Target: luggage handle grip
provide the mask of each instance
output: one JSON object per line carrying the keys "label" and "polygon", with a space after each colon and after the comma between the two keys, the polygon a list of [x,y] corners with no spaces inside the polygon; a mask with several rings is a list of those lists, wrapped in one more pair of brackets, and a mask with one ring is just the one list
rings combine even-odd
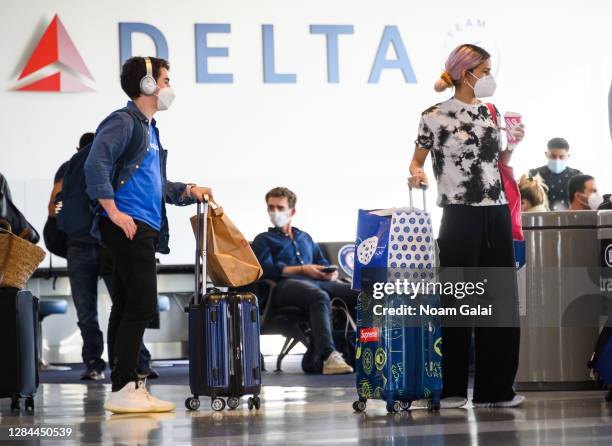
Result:
{"label": "luggage handle grip", "polygon": [[194,303],[200,304],[206,291],[206,282],[207,278],[206,265],[206,245],[207,219],[209,207],[209,196],[205,194],[203,202],[197,201],[196,210],[196,242],[195,265],[195,290]]}
{"label": "luggage handle grip", "polygon": [[[427,183],[421,182],[419,186],[421,186],[418,188],[422,190],[423,198],[423,210],[427,212],[427,201],[426,197],[428,196],[426,194],[428,187]],[[413,208],[413,188],[410,184],[409,187],[409,196],[410,208]]]}

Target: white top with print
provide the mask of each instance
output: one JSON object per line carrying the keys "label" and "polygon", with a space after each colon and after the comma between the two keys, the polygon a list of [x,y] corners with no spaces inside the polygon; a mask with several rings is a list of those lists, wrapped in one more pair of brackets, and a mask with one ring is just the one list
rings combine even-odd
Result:
{"label": "white top with print", "polygon": [[483,103],[471,105],[452,98],[423,111],[421,118],[416,145],[431,152],[434,173],[438,186],[438,194],[437,205],[442,206],[450,204],[462,204],[476,206],[499,205],[507,203],[498,166],[501,143],[500,131],[493,120],[487,106]]}

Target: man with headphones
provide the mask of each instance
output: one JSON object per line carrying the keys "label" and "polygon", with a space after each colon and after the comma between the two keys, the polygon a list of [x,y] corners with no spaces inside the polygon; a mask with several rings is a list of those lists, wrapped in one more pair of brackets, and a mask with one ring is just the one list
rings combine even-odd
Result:
{"label": "man with headphones", "polygon": [[158,110],[168,110],[175,96],[169,80],[169,65],[167,61],[152,57],[132,57],[123,64],[121,74],[121,87],[130,99],[127,106],[110,114],[98,127],[90,153],[85,164],[85,178],[89,197],[99,204],[91,232],[111,251],[114,263],[112,280],[113,288],[112,305],[107,339],[110,356],[112,391],[103,407],[114,413],[157,412],[173,411],[175,407],[173,403],[160,400],[149,394],[143,382],[139,381],[137,370],[139,350],[145,330],[157,317],[156,252],[169,253],[169,234],[165,204],[188,205],[212,193],[210,188],[169,181],[166,176],[167,151],[161,145],[154,115]]}

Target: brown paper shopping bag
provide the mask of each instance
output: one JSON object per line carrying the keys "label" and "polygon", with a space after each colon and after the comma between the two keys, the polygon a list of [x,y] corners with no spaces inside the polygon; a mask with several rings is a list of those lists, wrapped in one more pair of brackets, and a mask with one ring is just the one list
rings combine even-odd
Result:
{"label": "brown paper shopping bag", "polygon": [[[211,199],[209,206],[206,240],[207,256],[207,267],[208,275],[215,286],[229,286],[233,287],[242,286],[255,282],[262,276],[263,272],[258,260],[246,239],[221,208]],[[197,217],[193,216],[190,220],[195,234]]]}

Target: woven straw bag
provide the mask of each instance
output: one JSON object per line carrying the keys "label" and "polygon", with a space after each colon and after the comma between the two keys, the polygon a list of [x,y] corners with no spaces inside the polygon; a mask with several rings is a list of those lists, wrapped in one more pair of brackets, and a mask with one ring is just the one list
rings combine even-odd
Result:
{"label": "woven straw bag", "polygon": [[43,260],[45,256],[45,251],[36,245],[12,233],[10,224],[4,220],[0,220],[0,288],[8,287],[12,287],[20,289],[24,288],[28,280]]}

